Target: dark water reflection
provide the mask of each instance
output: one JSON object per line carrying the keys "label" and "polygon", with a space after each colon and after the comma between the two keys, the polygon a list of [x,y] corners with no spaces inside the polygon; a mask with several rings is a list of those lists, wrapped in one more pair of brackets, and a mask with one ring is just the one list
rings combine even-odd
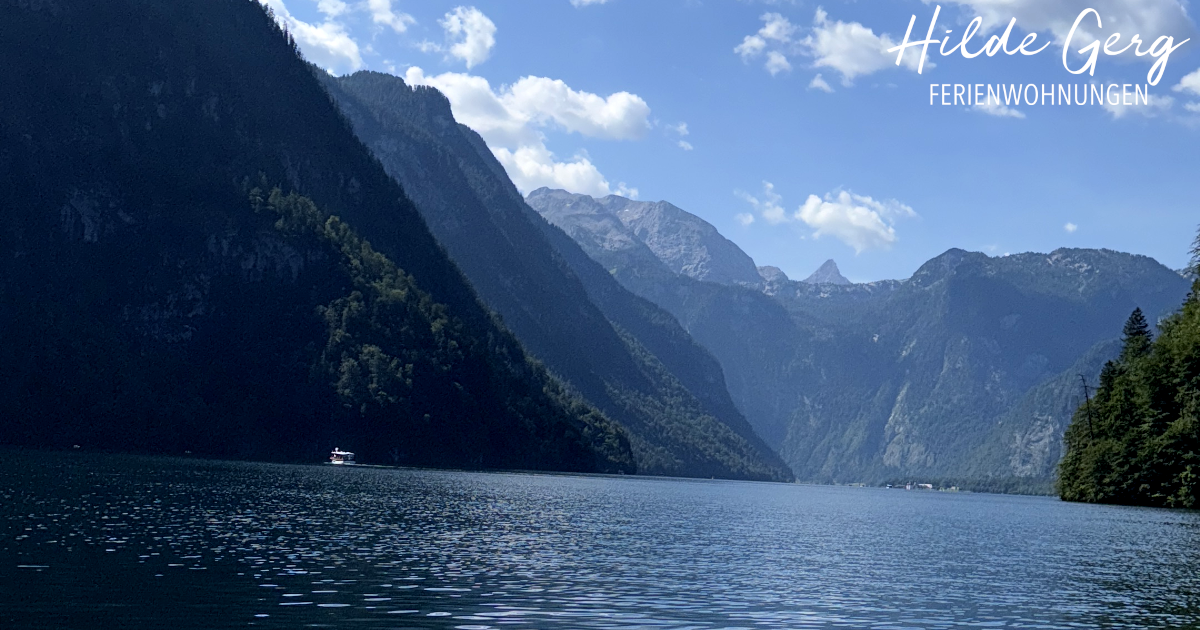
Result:
{"label": "dark water reflection", "polygon": [[487,628],[1172,628],[1200,626],[1200,517],[1198,513],[1064,504],[1054,499],[724,482],[288,466],[90,455],[5,453],[0,468],[0,628],[209,628],[228,627]]}

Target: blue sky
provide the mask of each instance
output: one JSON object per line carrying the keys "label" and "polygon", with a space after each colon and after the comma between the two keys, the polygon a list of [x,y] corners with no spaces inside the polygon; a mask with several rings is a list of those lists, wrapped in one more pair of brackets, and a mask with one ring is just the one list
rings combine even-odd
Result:
{"label": "blue sky", "polygon": [[[776,265],[798,280],[832,257],[853,281],[908,277],[924,262],[954,246],[995,255],[1069,247],[1102,247],[1152,256],[1172,268],[1183,267],[1200,218],[1200,40],[1181,0],[956,0],[942,2],[935,39],[951,28],[948,50],[977,15],[981,26],[967,50],[977,49],[1016,17],[1011,49],[1030,31],[1050,47],[1035,56],[943,57],[933,49],[921,74],[915,71],[918,52],[909,49],[900,68],[885,48],[900,42],[914,14],[913,39],[924,39],[937,3],[909,0],[842,1],[656,0],[545,0],[452,2],[400,0],[264,0],[291,29],[308,58],[338,75],[363,68],[390,73],[446,91],[458,119],[480,131],[522,191],[546,185],[589,194],[619,193],[645,200],[666,200],[706,219],[763,265]],[[1173,36],[1174,49],[1147,105],[930,106],[930,83],[1145,84],[1154,56],[1098,55],[1094,76],[1069,74],[1063,63],[1063,43],[1079,13],[1090,6],[1100,14],[1083,21],[1070,49],[1121,33],[1112,49],[1122,49],[1136,32],[1147,50],[1160,36]],[[1067,63],[1077,70],[1087,58],[1072,52]]]}

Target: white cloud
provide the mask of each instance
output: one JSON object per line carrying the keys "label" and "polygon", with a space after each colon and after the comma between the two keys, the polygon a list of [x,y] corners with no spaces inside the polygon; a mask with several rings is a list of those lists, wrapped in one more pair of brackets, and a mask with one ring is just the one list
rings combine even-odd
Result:
{"label": "white cloud", "polygon": [[[397,33],[404,33],[407,29],[408,25],[416,23],[416,20],[410,15],[403,13],[398,13],[393,10],[391,4],[391,0],[367,0],[367,6],[372,15],[372,19],[374,23],[387,26],[391,28]],[[320,0],[326,2],[330,0]]]}
{"label": "white cloud", "polygon": [[619,182],[614,194],[634,200],[638,199],[640,194],[638,189],[633,187],[628,187],[625,182]]}
{"label": "white cloud", "polygon": [[577,193],[600,196],[616,193],[633,198],[637,196],[637,190],[622,183],[613,186],[584,153],[580,153],[568,160],[559,160],[546,146],[543,128],[556,128],[602,139],[621,140],[641,138],[649,128],[650,108],[640,97],[626,92],[620,92],[605,97],[572,89],[561,81],[540,77],[525,77],[513,84],[494,89],[485,78],[461,73],[447,73],[427,77],[419,67],[409,67],[404,80],[411,85],[431,85],[447,95],[456,119],[479,133],[521,191],[526,193],[542,186],[565,189]]}
{"label": "white cloud", "polygon": [[819,72],[810,82],[808,87],[811,89],[817,89],[831,94],[834,90],[824,79],[822,75]]}
{"label": "white cloud", "polygon": [[740,213],[734,216],[739,224],[745,227],[750,225],[754,223],[755,219],[754,215],[749,213]]}
{"label": "white cloud", "polygon": [[513,151],[503,148],[493,148],[493,152],[520,190],[525,193],[541,187],[560,188],[576,193],[600,197],[612,194],[612,187],[586,155],[576,155],[571,161],[563,162],[556,161],[554,155],[542,144],[530,146],[523,146]]}
{"label": "white cloud", "polygon": [[[797,38],[800,29],[779,13],[766,13],[759,17],[765,24],[755,34],[746,36],[734,50],[745,62],[764,57],[764,68],[773,75],[792,69],[792,61],[799,56],[810,57],[812,67],[833,69],[841,73],[843,84],[850,85],[855,77],[875,72],[895,65],[894,56],[886,51],[896,44],[888,35],[877,35],[870,29],[857,22],[832,21],[822,7],[815,12],[813,26],[803,38]],[[903,66],[916,71],[920,54],[905,55]],[[820,89],[829,88],[828,84],[822,76],[819,83],[815,80],[809,87]],[[927,59],[925,66],[934,67]]]}
{"label": "white cloud", "polygon": [[766,40],[774,41],[784,43],[790,42],[797,29],[793,24],[779,13],[767,13],[760,17],[766,23],[758,32],[758,36]]}
{"label": "white cloud", "polygon": [[1069,222],[1064,225],[1064,230],[1068,233],[1073,233],[1078,230],[1078,226],[1073,223]]}
{"label": "white cloud", "polygon": [[1200,69],[1197,69],[1182,78],[1180,82],[1171,89],[1176,92],[1188,92],[1194,95],[1200,96]]}
{"label": "white cloud", "polygon": [[1143,104],[1140,99],[1135,100],[1135,105],[1125,105],[1122,101],[1115,105],[1106,99],[1103,104],[1103,108],[1112,115],[1114,119],[1120,119],[1131,114],[1138,114],[1150,118],[1169,112],[1174,103],[1174,97],[1150,94],[1147,103]]}
{"label": "white cloud", "polygon": [[767,45],[766,41],[762,38],[756,35],[751,35],[744,38],[743,42],[734,48],[734,52],[740,55],[745,63],[763,52]]}
{"label": "white cloud", "polygon": [[[495,44],[496,25],[477,8],[460,6],[447,13],[439,23],[443,28],[449,41],[453,42],[448,49],[449,54],[464,61],[468,69],[486,60]],[[370,0],[374,2],[388,0]]]}
{"label": "white cloud", "polygon": [[768,181],[763,181],[763,196],[761,200],[742,191],[734,191],[736,195],[751,204],[757,210],[764,220],[773,225],[788,222],[789,219],[786,212],[782,206],[782,196],[775,192],[774,185]]}
{"label": "white cloud", "polygon": [[831,236],[854,248],[857,253],[872,249],[887,249],[898,240],[893,224],[897,219],[917,217],[912,208],[897,201],[878,201],[870,197],[854,194],[848,191],[839,191],[820,197],[812,194],[795,214],[795,218],[814,229],[813,237]]}
{"label": "white cloud", "polygon": [[348,5],[342,0],[318,0],[317,5],[320,12],[329,18],[336,18],[347,12],[349,9]]}
{"label": "white cloud", "polygon": [[1200,113],[1200,102],[1189,102],[1184,105],[1184,109],[1190,112],[1195,113]]}
{"label": "white cloud", "polygon": [[666,125],[665,128],[668,134],[674,134],[680,137],[676,144],[680,148],[685,151],[692,151],[694,148],[692,144],[682,139],[690,134],[687,123],[685,122],[681,122],[674,125]]}
{"label": "white cloud", "polygon": [[[348,34],[343,24],[329,19],[320,24],[311,24],[295,18],[288,10],[283,0],[259,0],[273,11],[276,20],[291,33],[299,45],[306,58],[332,73],[349,73],[364,67],[359,46]],[[325,9],[336,11],[338,7],[334,4],[328,4]]]}
{"label": "white cloud", "polygon": [[519,112],[528,119],[540,123],[552,121],[567,131],[577,132],[587,136],[612,139],[636,139],[642,137],[650,126],[649,119],[650,109],[643,99],[628,92],[618,92],[603,98],[594,94],[573,90],[562,81],[539,77],[524,77],[508,89],[503,98],[512,111]]}
{"label": "white cloud", "polygon": [[791,71],[791,66],[786,57],[781,53],[777,51],[771,51],[767,53],[767,58],[764,66],[767,71],[773,76],[783,71]]}
{"label": "white cloud", "polygon": [[[789,51],[793,44],[793,36],[798,29],[787,18],[778,13],[766,13],[759,17],[766,24],[753,35],[746,36],[741,44],[734,48],[734,52],[740,55],[745,63],[766,53],[764,68],[773,75],[786,70],[790,70],[791,66],[781,48]],[[768,51],[768,47],[776,48]]]}
{"label": "white cloud", "polygon": [[574,7],[578,8],[591,5],[601,4],[605,4],[609,0],[569,0]]}
{"label": "white cloud", "polygon": [[971,108],[975,111],[993,116],[1014,118],[1021,119],[1025,119],[1025,114],[1018,110],[1009,107],[997,101],[989,100],[982,102],[978,102]]}
{"label": "white cloud", "polygon": [[[898,44],[886,35],[877,35],[870,29],[856,22],[831,21],[824,9],[818,8],[815,15],[813,31],[801,42],[807,55],[812,56],[814,67],[827,67],[838,71],[842,76],[843,84],[849,86],[856,77],[895,66],[895,57],[886,51]],[[920,52],[903,57],[903,65],[913,71],[917,69],[920,59]],[[935,67],[927,59],[926,67]]]}

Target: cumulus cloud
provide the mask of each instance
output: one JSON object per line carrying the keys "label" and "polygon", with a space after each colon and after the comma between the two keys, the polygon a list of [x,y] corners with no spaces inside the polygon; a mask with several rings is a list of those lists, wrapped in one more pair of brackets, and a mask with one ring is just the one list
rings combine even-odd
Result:
{"label": "cumulus cloud", "polygon": [[[916,212],[911,207],[894,200],[882,201],[842,190],[829,193],[822,197],[813,194],[792,214],[785,212],[782,199],[771,182],[764,181],[762,197],[756,197],[741,191],[735,191],[736,195],[752,205],[757,213],[768,223],[774,225],[799,222],[813,229],[813,238],[831,236],[850,246],[858,253],[872,249],[889,249],[898,239],[894,225],[897,220],[917,217]],[[746,227],[755,221],[755,215],[747,213],[737,215],[737,219]]]}
{"label": "cumulus cloud", "polygon": [[541,187],[560,188],[576,193],[600,197],[612,194],[612,187],[586,155],[582,154],[574,156],[571,160],[563,162],[557,161],[552,153],[543,144],[522,146],[513,151],[502,147],[493,148],[493,152],[521,191],[525,193]]}
{"label": "cumulus cloud", "polygon": [[572,89],[561,81],[540,77],[525,77],[513,84],[494,88],[483,77],[451,72],[429,77],[418,67],[409,67],[404,80],[411,85],[430,85],[442,91],[450,101],[456,119],[479,133],[521,191],[528,192],[542,186],[561,188],[578,193],[600,196],[616,193],[635,198],[638,191],[621,183],[614,185],[607,180],[585,154],[581,153],[562,161],[546,146],[543,129],[554,128],[590,137],[613,140],[629,140],[642,137],[650,127],[650,108],[640,97],[626,92],[619,92],[605,97]]}
{"label": "cumulus cloud", "polygon": [[747,213],[740,213],[734,216],[738,223],[744,227],[751,225],[755,222],[755,218],[753,214]]}
{"label": "cumulus cloud", "polygon": [[292,34],[307,59],[334,74],[352,72],[364,67],[359,46],[348,34],[344,25],[333,20],[345,6],[334,1],[317,5],[327,19],[321,24],[308,23],[298,19],[290,13],[283,0],[259,0],[271,9],[277,21]]}
{"label": "cumulus cloud", "polygon": [[[372,15],[372,19],[374,23],[390,27],[397,33],[404,33],[407,29],[408,25],[415,24],[416,20],[410,15],[403,13],[399,13],[393,10],[391,0],[367,0],[367,6]],[[328,2],[332,0],[321,0],[323,2]],[[338,0],[331,1],[338,2]]]}
{"label": "cumulus cloud", "polygon": [[828,84],[819,72],[810,82],[808,87],[811,89],[815,89],[830,93],[834,91],[832,87]]}
{"label": "cumulus cloud", "polygon": [[[895,57],[886,51],[899,44],[886,35],[876,35],[871,29],[856,22],[832,21],[823,9],[817,8],[812,31],[802,42],[807,54],[812,57],[814,66],[834,69],[841,74],[843,84],[849,86],[856,77],[895,66]],[[920,53],[904,55],[903,66],[915,71],[920,61]],[[927,60],[926,67],[934,66]]]}
{"label": "cumulus cloud", "polygon": [[742,191],[735,191],[735,195],[750,203],[763,219],[772,225],[788,222],[789,218],[782,205],[782,196],[775,192],[775,185],[768,181],[763,181],[763,187],[762,200]]}
{"label": "cumulus cloud", "polygon": [[677,141],[677,146],[678,146],[685,151],[691,151],[695,148],[689,142],[682,140]]}
{"label": "cumulus cloud", "polygon": [[993,101],[989,99],[982,102],[978,102],[971,108],[975,111],[985,114],[1000,117],[1008,117],[1020,119],[1025,119],[1025,114],[1017,109],[1011,108],[997,101]]}
{"label": "cumulus cloud", "polygon": [[1137,114],[1149,118],[1153,118],[1168,113],[1174,104],[1174,98],[1168,96],[1149,94],[1147,103],[1143,103],[1139,98],[1133,105],[1125,105],[1122,101],[1115,105],[1106,99],[1103,104],[1103,108],[1112,115],[1113,119],[1120,119],[1131,114]]}
{"label": "cumulus cloud", "polygon": [[342,0],[318,0],[317,5],[320,12],[329,18],[335,18],[344,14],[349,10],[349,6]]}
{"label": "cumulus cloud", "polygon": [[1068,233],[1073,233],[1078,230],[1078,226],[1073,223],[1069,222],[1064,225],[1064,230]]}
{"label": "cumulus cloud", "polygon": [[605,4],[609,0],[570,0],[572,5],[577,8],[588,6],[590,5]]}
{"label": "cumulus cloud", "polygon": [[636,139],[642,137],[650,126],[649,119],[650,109],[644,100],[636,95],[624,91],[601,97],[595,94],[573,90],[562,81],[539,77],[524,77],[508,88],[502,99],[510,109],[539,124],[553,122],[565,130],[592,137],[612,139]]}
{"label": "cumulus cloud", "polygon": [[[833,69],[840,73],[843,85],[851,85],[855,77],[875,72],[895,65],[894,56],[886,51],[897,44],[888,35],[875,35],[871,29],[856,22],[832,21],[824,9],[817,8],[812,26],[803,37],[797,37],[801,30],[780,13],[766,13],[759,17],[765,24],[754,34],[746,36],[734,50],[746,62],[763,57],[763,67],[773,76],[792,69],[792,61],[798,57],[811,59],[811,67]],[[919,53],[904,56],[903,66],[915,71],[919,61]],[[817,89],[829,88],[823,76],[819,82],[815,79],[809,86]],[[926,60],[926,67],[934,66]]]}
{"label": "cumulus cloud", "polygon": [[781,72],[791,70],[791,64],[783,54],[777,51],[771,51],[767,53],[765,65],[764,66],[767,71],[773,76]]}
{"label": "cumulus cloud", "polygon": [[820,197],[812,194],[793,216],[815,230],[813,237],[831,236],[854,248],[857,253],[872,249],[889,249],[897,240],[894,223],[897,219],[917,217],[912,208],[895,200],[879,201],[867,196],[858,195],[848,191],[839,191]]}
{"label": "cumulus cloud", "polygon": [[1179,83],[1172,88],[1173,91],[1178,92],[1189,93],[1194,96],[1200,96],[1200,68],[1183,77]]}
{"label": "cumulus cloud", "polygon": [[745,63],[765,54],[766,58],[764,68],[773,75],[791,68],[784,52],[793,48],[793,36],[799,29],[780,13],[766,13],[759,17],[765,24],[756,33],[745,37],[742,43],[734,48],[734,52],[740,55]]}
{"label": "cumulus cloud", "polygon": [[[495,44],[496,25],[477,8],[460,6],[445,14],[439,23],[445,31],[447,39],[450,43],[447,53],[464,61],[468,69],[486,60]],[[374,2],[385,2],[388,0],[370,0]]]}

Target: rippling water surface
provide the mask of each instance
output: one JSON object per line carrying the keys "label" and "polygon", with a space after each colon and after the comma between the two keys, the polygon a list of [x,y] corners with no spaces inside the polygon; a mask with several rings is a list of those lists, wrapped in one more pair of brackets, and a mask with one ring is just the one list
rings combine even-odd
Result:
{"label": "rippling water surface", "polygon": [[1066,504],[1053,499],[751,483],[274,465],[96,455],[3,453],[0,470],[0,628],[207,628],[236,627],[461,628],[998,628],[1195,627],[1200,624],[1200,513]]}

